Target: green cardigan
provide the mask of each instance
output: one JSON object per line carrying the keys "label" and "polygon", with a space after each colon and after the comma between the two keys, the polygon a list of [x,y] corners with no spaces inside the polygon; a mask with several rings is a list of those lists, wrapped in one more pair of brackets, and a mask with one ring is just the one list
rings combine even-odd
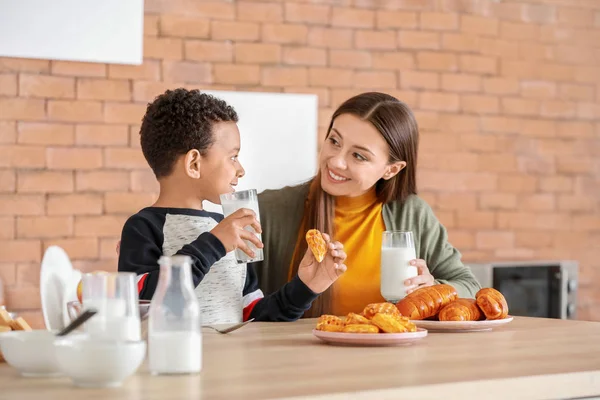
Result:
{"label": "green cardigan", "polygon": [[[385,204],[382,211],[386,230],[413,231],[417,257],[425,260],[430,271],[437,283],[448,283],[456,289],[459,296],[473,298],[480,287],[478,282],[468,267],[462,265],[460,253],[449,243],[446,230],[440,223],[427,203],[416,195],[411,195],[403,204],[396,202]],[[288,281],[289,269],[304,208],[305,200],[308,194],[309,183],[275,190],[267,190],[259,195],[259,207],[264,247],[264,261],[255,264],[261,288],[266,294],[276,291]]]}

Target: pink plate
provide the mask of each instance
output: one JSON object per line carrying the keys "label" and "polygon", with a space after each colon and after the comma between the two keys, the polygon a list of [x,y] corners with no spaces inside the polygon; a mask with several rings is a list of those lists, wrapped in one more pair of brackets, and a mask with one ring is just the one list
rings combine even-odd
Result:
{"label": "pink plate", "polygon": [[390,333],[366,334],[335,332],[330,332],[313,329],[313,335],[325,342],[329,344],[339,345],[370,346],[403,346],[410,345],[419,340],[427,336],[427,330],[418,327],[417,332],[397,333],[392,334]]}
{"label": "pink plate", "polygon": [[421,320],[413,320],[412,322],[416,325],[421,328],[427,329],[433,332],[435,331],[440,332],[467,332],[488,331],[505,324],[510,323],[513,319],[512,315],[506,318],[498,320],[466,321],[443,321]]}

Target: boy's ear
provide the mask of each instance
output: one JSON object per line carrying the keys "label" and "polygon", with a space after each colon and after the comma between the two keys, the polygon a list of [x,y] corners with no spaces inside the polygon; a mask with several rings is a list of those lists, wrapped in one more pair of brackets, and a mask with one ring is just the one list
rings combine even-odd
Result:
{"label": "boy's ear", "polygon": [[201,178],[201,154],[197,149],[193,149],[187,152],[184,159],[184,164],[186,173],[190,178],[197,179]]}

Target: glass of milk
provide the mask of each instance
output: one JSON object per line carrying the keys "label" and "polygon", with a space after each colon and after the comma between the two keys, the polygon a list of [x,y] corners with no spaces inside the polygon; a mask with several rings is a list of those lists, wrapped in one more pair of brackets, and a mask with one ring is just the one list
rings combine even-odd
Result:
{"label": "glass of milk", "polygon": [[[241,208],[253,210],[255,212],[257,220],[260,220],[257,191],[254,189],[220,195],[221,204],[225,218]],[[246,241],[247,245],[254,251],[255,256],[253,259],[240,249],[235,249],[235,255],[238,263],[247,263],[261,261],[263,260],[263,249],[257,248],[253,243]],[[250,226],[246,226],[245,229],[256,234],[257,237],[262,241],[261,235],[255,232],[255,230]]]}
{"label": "glass of milk", "polygon": [[149,363],[149,369],[152,374],[190,374],[200,372],[202,367],[202,343],[200,305],[194,290],[191,272],[191,260],[189,256],[176,255],[171,257],[162,256],[159,260],[160,267],[159,280],[151,302],[148,323]]}
{"label": "glass of milk", "polygon": [[404,281],[409,278],[414,277],[418,275],[417,267],[409,264],[410,261],[416,259],[416,254],[413,236],[412,232],[396,231],[384,231],[382,240],[381,263],[381,279],[380,290],[383,297],[390,302],[395,303],[403,299],[406,295],[406,291]]}
{"label": "glass of milk", "polygon": [[103,340],[130,341],[141,341],[141,322],[139,313],[138,298],[136,274],[127,272],[111,273],[87,273],[82,275],[82,304],[84,309],[97,309],[97,314],[83,325],[84,330],[91,338]]}

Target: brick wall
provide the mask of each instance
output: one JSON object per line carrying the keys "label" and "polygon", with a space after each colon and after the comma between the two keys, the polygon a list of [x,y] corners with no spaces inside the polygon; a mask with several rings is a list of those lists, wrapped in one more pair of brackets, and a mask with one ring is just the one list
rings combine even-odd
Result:
{"label": "brick wall", "polygon": [[366,90],[384,90],[407,102],[417,113],[422,135],[419,172],[419,188],[450,232],[450,241],[464,252],[465,261],[572,258],[581,261],[580,319],[600,320],[600,291],[591,286],[600,274],[600,3],[595,0],[426,0],[232,1],[146,0],[144,65],[130,66],[0,58],[0,276],[7,286],[7,305],[40,325],[39,265],[43,251],[50,243],[64,246],[80,270],[116,269],[114,246],[126,217],[154,200],[157,187],[138,148],[138,128],[147,101],[167,88],[179,86],[232,90],[317,93],[320,101],[319,132],[322,136],[334,108],[351,95]]}

